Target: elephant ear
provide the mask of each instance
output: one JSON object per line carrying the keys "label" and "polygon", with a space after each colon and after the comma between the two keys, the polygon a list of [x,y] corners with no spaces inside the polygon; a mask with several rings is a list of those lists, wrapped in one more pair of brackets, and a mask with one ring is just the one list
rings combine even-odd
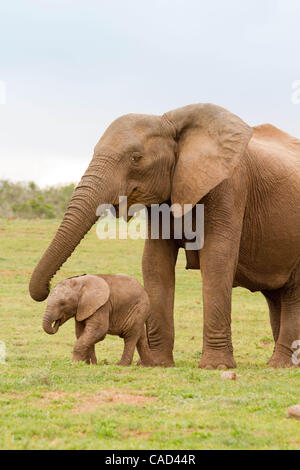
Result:
{"label": "elephant ear", "polygon": [[173,177],[171,198],[175,218],[182,215],[190,209],[184,207],[185,203],[193,206],[204,197],[207,193],[233,174],[234,169],[238,164],[246,149],[253,132],[252,128],[235,115],[223,108],[210,104],[198,104],[187,106],[170,112],[164,115],[173,125],[176,130],[177,150],[178,158]]}
{"label": "elephant ear", "polygon": [[76,316],[77,321],[82,321],[86,319],[96,312],[96,311],[108,301],[110,294],[110,289],[107,283],[103,278],[91,275],[87,275],[83,277],[81,290],[80,291],[78,306]]}

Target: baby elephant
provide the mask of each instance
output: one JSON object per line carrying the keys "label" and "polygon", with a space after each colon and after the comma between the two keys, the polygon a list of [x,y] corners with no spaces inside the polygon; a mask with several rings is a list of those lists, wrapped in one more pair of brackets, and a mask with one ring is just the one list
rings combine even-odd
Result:
{"label": "baby elephant", "polygon": [[49,334],[55,334],[59,327],[71,317],[75,317],[75,324],[77,340],[73,350],[73,360],[96,364],[97,360],[95,354],[95,344],[105,338],[106,334],[118,335],[124,339],[124,349],[122,357],[118,365],[129,366],[132,362],[136,346],[143,366],[154,366],[146,338],[144,325],[150,313],[149,299],[145,290],[134,278],[126,275],[118,275],[83,275],[66,279],[58,284],[52,291],[49,297],[43,321],[43,329]]}

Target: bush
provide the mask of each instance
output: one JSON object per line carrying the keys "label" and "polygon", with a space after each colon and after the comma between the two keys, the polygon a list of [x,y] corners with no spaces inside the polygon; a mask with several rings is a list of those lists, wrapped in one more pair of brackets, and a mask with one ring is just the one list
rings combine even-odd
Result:
{"label": "bush", "polygon": [[75,188],[75,184],[61,185],[54,186],[43,189],[39,188],[34,182],[24,183],[13,183],[6,180],[0,180],[0,217],[5,218],[23,218],[27,219],[38,218],[50,219],[55,218],[62,218]]}

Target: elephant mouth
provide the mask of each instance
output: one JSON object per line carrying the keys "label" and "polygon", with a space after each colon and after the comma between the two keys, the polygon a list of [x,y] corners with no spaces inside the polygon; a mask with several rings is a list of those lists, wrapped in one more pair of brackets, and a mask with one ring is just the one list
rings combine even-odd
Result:
{"label": "elephant mouth", "polygon": [[60,319],[59,319],[57,320],[56,320],[52,326],[53,330],[53,333],[56,333],[58,331],[60,324]]}

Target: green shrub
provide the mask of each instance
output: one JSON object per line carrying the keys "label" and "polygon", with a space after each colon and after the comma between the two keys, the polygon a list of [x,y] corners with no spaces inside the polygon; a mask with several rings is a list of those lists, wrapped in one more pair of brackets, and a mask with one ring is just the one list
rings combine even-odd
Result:
{"label": "green shrub", "polygon": [[44,189],[39,188],[37,184],[33,182],[25,183],[20,182],[14,183],[5,180],[0,180],[0,217],[5,218],[22,218],[26,219],[39,218],[50,219],[62,217],[72,196],[76,184],[51,186]]}

